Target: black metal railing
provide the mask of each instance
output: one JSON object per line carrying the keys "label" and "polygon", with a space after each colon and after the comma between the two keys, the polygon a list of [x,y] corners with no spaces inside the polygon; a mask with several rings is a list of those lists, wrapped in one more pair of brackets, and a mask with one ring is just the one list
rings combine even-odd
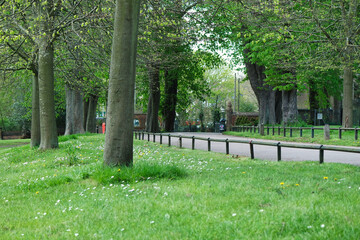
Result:
{"label": "black metal railing", "polygon": [[155,140],[158,135],[160,144],[163,144],[163,138],[164,136],[168,137],[168,146],[171,146],[171,138],[178,138],[179,142],[179,147],[182,148],[183,146],[183,139],[191,139],[192,148],[194,151],[195,147],[196,140],[203,141],[207,141],[208,151],[211,151],[211,142],[221,142],[225,143],[225,153],[230,154],[230,143],[234,143],[249,144],[250,152],[250,158],[254,160],[255,156],[254,145],[258,145],[273,146],[277,148],[277,160],[281,162],[282,156],[282,147],[291,148],[297,148],[304,149],[319,150],[319,163],[324,163],[324,151],[335,151],[353,153],[360,153],[360,148],[350,147],[336,146],[314,145],[294,143],[290,143],[272,142],[256,140],[232,139],[223,139],[209,138],[190,136],[183,136],[178,134],[174,134],[152,133],[140,131],[134,131],[135,139],[144,140],[146,134],[147,136],[147,140],[150,141],[150,136],[153,135],[153,142],[157,141]]}

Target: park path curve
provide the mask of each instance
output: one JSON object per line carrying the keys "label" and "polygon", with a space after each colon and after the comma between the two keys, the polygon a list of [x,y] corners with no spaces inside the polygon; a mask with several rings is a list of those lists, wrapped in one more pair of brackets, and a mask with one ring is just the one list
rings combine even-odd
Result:
{"label": "park path curve", "polygon": [[[282,161],[319,161],[319,150],[313,149],[305,149],[282,147],[281,156]],[[324,153],[324,162],[341,163],[350,164],[360,166],[360,153],[339,152],[337,151],[326,150]],[[232,136],[219,133],[209,133],[187,132],[175,132],[170,135],[178,135],[190,137],[193,136],[202,138],[238,140],[255,140],[255,139]],[[255,158],[264,160],[277,161],[277,148],[274,146],[254,145]],[[234,155],[250,157],[250,151],[249,144],[243,143],[229,143],[229,150],[230,155]],[[226,147],[224,142],[211,142],[211,151],[215,152],[226,153]],[[195,145],[195,149],[208,151],[208,145],[207,141],[201,140],[196,140]],[[182,138],[182,148],[192,148],[192,140],[189,138]],[[180,146],[178,137],[171,137],[171,145]],[[168,137],[163,136],[162,140],[163,144],[168,144]],[[261,141],[274,142],[279,142],[277,141],[261,139]],[[154,141],[159,142],[160,140],[159,136],[156,136]],[[318,146],[321,144],[314,144],[308,143],[308,145],[314,145]],[[153,137],[149,140],[153,142]],[[293,144],[297,143],[291,142]],[[166,135],[167,133],[162,134]]]}

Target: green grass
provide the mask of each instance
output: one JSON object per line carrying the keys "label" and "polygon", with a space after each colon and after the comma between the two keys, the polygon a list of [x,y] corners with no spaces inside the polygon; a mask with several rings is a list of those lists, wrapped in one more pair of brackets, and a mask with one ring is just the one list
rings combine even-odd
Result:
{"label": "green grass", "polygon": [[30,139],[14,139],[12,140],[0,140],[0,150],[6,148],[8,148],[16,146],[28,144],[30,143]]}
{"label": "green grass", "polygon": [[265,139],[281,141],[297,142],[310,143],[316,143],[326,145],[330,145],[353,146],[360,146],[360,131],[359,134],[359,139],[355,141],[355,135],[354,131],[342,131],[342,136],[340,140],[338,130],[330,130],[330,140],[324,140],[324,134],[323,130],[315,130],[314,138],[312,138],[311,129],[303,129],[303,135],[304,136],[300,137],[300,130],[293,130],[292,138],[290,135],[290,130],[286,128],[286,137],[284,137],[283,130],[282,128],[279,136],[278,131],[278,127],[275,128],[275,133],[276,134],[272,135],[272,128],[270,128],[269,135],[267,135],[267,130],[265,126],[265,136],[262,136],[258,133],[250,132],[250,130],[246,132],[238,132],[228,131],[223,134],[230,135],[250,138]]}
{"label": "green grass", "polygon": [[[327,163],[320,165],[314,162],[274,162],[236,158],[221,154],[163,146],[151,142],[134,141],[134,168],[104,168],[102,164],[104,135],[90,135],[71,138],[60,143],[60,148],[56,150],[40,151],[32,149],[28,146],[0,150],[0,239],[358,239],[360,232],[360,207],[359,203],[360,191],[360,174],[359,167],[349,165]],[[70,164],[70,157],[77,159]],[[72,151],[66,150],[73,146]]]}

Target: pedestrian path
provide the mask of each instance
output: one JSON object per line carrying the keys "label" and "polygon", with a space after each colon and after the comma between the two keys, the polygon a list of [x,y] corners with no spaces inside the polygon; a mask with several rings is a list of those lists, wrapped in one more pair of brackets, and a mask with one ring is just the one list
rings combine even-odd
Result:
{"label": "pedestrian path", "polygon": [[[282,147],[281,158],[282,161],[314,161],[319,162],[319,149],[305,149]],[[327,150],[324,153],[325,163],[329,162],[350,164],[360,166],[360,153],[352,153]],[[189,137],[193,136],[202,138],[238,140],[248,140],[248,142],[254,139],[225,135],[218,133],[209,133],[187,132],[177,132],[170,135],[180,135],[185,137]],[[277,150],[276,146],[254,145],[255,158],[264,160],[277,161]],[[250,157],[250,151],[249,144],[245,143],[229,143],[229,154],[232,155],[245,156]],[[211,151],[225,153],[226,151],[226,146],[224,142],[211,142]],[[196,140],[195,149],[204,150],[208,150],[208,142],[204,140]],[[192,138],[182,138],[182,147],[187,148],[192,148]],[[179,138],[173,137],[171,139],[171,145],[180,146]],[[163,144],[168,144],[168,137],[162,137]],[[277,141],[260,139],[264,142],[272,142],[277,143]],[[154,139],[159,143],[160,139],[158,136]],[[319,146],[319,144],[314,144],[308,143],[309,146],[314,145]]]}

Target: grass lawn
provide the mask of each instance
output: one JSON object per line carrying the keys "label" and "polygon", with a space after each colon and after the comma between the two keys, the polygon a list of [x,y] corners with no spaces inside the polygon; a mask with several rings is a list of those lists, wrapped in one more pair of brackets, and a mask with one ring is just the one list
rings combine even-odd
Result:
{"label": "grass lawn", "polygon": [[7,148],[21,145],[25,145],[30,143],[30,139],[14,139],[12,140],[0,140],[0,149],[5,148]]}
{"label": "grass lawn", "polygon": [[32,149],[28,146],[4,149],[0,148],[0,239],[358,239],[360,235],[360,174],[359,167],[349,165],[325,163],[321,165],[313,162],[270,162],[245,158],[235,158],[221,154],[163,146],[153,142],[135,141],[134,152],[134,168],[103,168],[102,163],[104,135],[61,137],[60,148],[56,150],[42,151]]}
{"label": "grass lawn", "polygon": [[267,130],[265,126],[265,136],[261,136],[259,133],[249,132],[251,131],[245,132],[236,132],[230,131],[224,132],[224,134],[243,137],[262,139],[267,139],[281,141],[297,142],[312,143],[316,143],[326,145],[356,146],[359,147],[360,145],[360,130],[359,133],[359,139],[355,141],[355,135],[354,130],[342,131],[342,136],[340,140],[339,135],[339,130],[330,130],[330,140],[324,140],[324,131],[316,129],[314,133],[314,138],[312,138],[311,133],[311,129],[303,129],[303,135],[304,136],[300,137],[300,130],[293,129],[292,137],[290,137],[290,130],[286,128],[286,137],[284,137],[283,130],[282,128],[280,132],[280,136],[278,133],[278,129],[279,128],[275,127],[275,133],[276,134],[272,135],[272,127],[269,131],[269,135],[267,135]]}

